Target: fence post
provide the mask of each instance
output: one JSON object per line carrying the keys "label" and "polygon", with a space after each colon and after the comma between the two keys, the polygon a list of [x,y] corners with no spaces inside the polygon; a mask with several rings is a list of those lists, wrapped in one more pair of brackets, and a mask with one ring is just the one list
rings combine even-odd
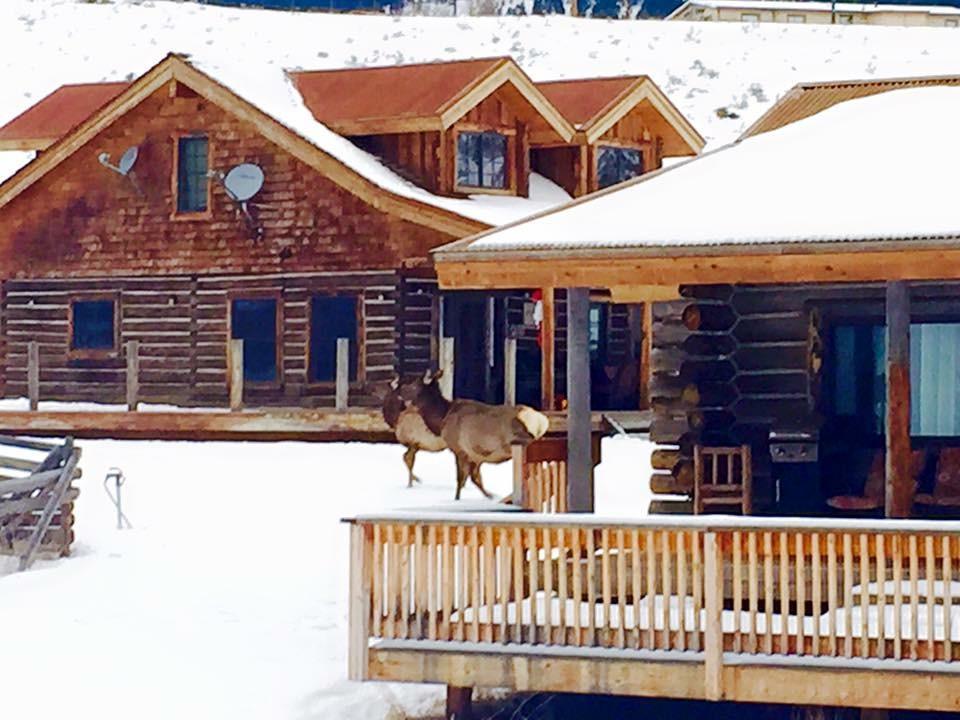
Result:
{"label": "fence post", "polygon": [[444,397],[452,400],[454,388],[454,353],[455,349],[454,344],[454,338],[450,337],[441,337],[440,354],[440,368],[443,373],[440,380],[441,391]]}
{"label": "fence post", "polygon": [[338,338],[336,344],[336,377],[335,400],[335,407],[338,412],[346,411],[348,406],[349,384],[349,338]]}
{"label": "fence post", "polygon": [[366,527],[354,521],[350,530],[350,583],[348,633],[348,679],[360,682],[368,677],[368,653],[371,607],[370,599],[371,591],[370,581],[373,569],[371,555],[372,543],[367,541]]}
{"label": "fence post", "polygon": [[29,341],[28,346],[27,371],[27,386],[30,410],[35,412],[38,408],[39,398],[39,347],[37,341]]}
{"label": "fence post", "polygon": [[709,700],[720,700],[723,696],[722,676],[723,670],[723,638],[722,615],[724,591],[723,584],[723,564],[716,532],[709,531],[704,534],[704,588],[706,616],[704,632],[705,678],[705,697]]}
{"label": "fence post", "polygon": [[516,361],[517,357],[517,338],[513,337],[509,337],[505,340],[504,355],[504,403],[507,405],[516,405],[517,369]]}
{"label": "fence post", "polygon": [[244,346],[244,341],[241,339],[231,339],[229,345],[228,369],[229,375],[230,407],[231,411],[237,411],[241,409],[243,405],[244,363],[243,364]]}
{"label": "fence post", "polygon": [[126,378],[126,399],[128,411],[136,411],[138,407],[139,381],[139,340],[131,340],[127,342],[126,351],[127,355]]}

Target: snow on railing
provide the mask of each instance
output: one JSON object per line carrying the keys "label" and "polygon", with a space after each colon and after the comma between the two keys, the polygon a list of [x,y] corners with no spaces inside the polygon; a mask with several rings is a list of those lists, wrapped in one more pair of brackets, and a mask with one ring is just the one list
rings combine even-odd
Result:
{"label": "snow on railing", "polygon": [[706,664],[707,697],[720,697],[723,664],[747,661],[760,664],[792,661],[852,663],[883,660],[921,660],[947,667],[960,640],[960,583],[954,581],[960,555],[960,532],[955,523],[914,521],[863,521],[783,518],[665,517],[628,521],[590,516],[477,513],[396,513],[352,519],[351,676],[365,677],[368,646],[379,641],[429,641],[431,646],[468,643],[495,652],[507,646],[537,646],[537,652],[604,648],[614,651],[653,651]]}

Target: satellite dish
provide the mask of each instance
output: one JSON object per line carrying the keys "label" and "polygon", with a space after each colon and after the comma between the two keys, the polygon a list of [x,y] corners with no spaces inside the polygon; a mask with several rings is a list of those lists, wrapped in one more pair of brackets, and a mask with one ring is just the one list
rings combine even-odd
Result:
{"label": "satellite dish", "polygon": [[138,157],[138,146],[131,146],[122,155],[118,165],[114,165],[110,163],[110,154],[105,152],[101,153],[98,157],[100,163],[106,167],[125,177],[129,174],[135,164]]}
{"label": "satellite dish", "polygon": [[245,203],[253,197],[262,188],[264,181],[264,173],[260,167],[251,163],[245,163],[233,167],[226,175],[223,180],[223,184],[228,194],[237,202]]}

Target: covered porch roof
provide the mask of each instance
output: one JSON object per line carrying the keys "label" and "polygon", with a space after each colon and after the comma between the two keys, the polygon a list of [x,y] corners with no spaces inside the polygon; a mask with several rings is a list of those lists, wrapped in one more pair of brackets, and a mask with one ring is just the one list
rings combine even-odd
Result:
{"label": "covered porch roof", "polygon": [[[680,284],[906,280],[960,277],[960,213],[956,210],[954,173],[960,159],[960,146],[944,142],[960,120],[960,87],[928,87],[899,90],[842,103],[814,116],[529,218],[440,248],[435,253],[441,284],[451,288],[497,288],[542,286],[621,287],[675,287]],[[908,145],[891,146],[891,138],[909,138]]]}

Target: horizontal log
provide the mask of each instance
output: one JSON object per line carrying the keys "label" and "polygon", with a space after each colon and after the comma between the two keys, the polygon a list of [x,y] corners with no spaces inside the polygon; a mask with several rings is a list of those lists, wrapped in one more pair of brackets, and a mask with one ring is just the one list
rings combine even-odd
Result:
{"label": "horizontal log", "polygon": [[682,481],[672,475],[659,473],[651,474],[650,485],[650,489],[653,494],[662,495],[689,495],[693,490],[693,483]]}
{"label": "horizontal log", "polygon": [[652,499],[649,504],[648,513],[652,515],[658,515],[662,514],[673,515],[691,515],[693,512],[693,505],[692,500],[674,500]]}
{"label": "horizontal log", "polygon": [[670,449],[656,448],[651,455],[651,465],[654,470],[664,470],[670,472],[684,457],[678,449]]}
{"label": "horizontal log", "polygon": [[729,355],[737,349],[737,341],[728,334],[712,333],[714,334],[698,333],[689,336],[683,343],[681,347],[688,356],[695,356],[716,357]]}
{"label": "horizontal log", "polygon": [[682,323],[680,317],[672,318],[671,319],[653,323],[652,328],[652,347],[657,348],[662,348],[680,346],[685,340],[691,336],[691,331]]}
{"label": "horizontal log", "polygon": [[741,317],[734,331],[736,338],[742,342],[785,341],[790,340],[805,340],[809,332],[809,318],[806,312],[799,310],[785,312],[760,314],[747,317]]}
{"label": "horizontal log", "polygon": [[729,301],[732,297],[736,286],[728,284],[718,284],[716,285],[685,285],[680,287],[680,293],[682,297],[693,299],[705,299],[710,300]]}
{"label": "horizontal log", "polygon": [[27,492],[46,486],[56,481],[60,475],[60,470],[50,470],[41,472],[22,478],[11,479],[0,481],[0,494],[13,494]]}
{"label": "horizontal log", "polygon": [[801,341],[741,344],[734,357],[738,368],[742,371],[748,371],[766,369],[806,369],[808,360],[808,346],[806,340]]}
{"label": "horizontal log", "polygon": [[732,308],[724,304],[713,304],[698,303],[691,304],[684,308],[682,315],[683,324],[691,331],[727,331],[736,323],[737,317]]}
{"label": "horizontal log", "polygon": [[766,373],[758,372],[737,375],[733,383],[743,396],[777,394],[805,394],[808,390],[808,373],[804,370],[780,370]]}
{"label": "horizontal log", "polygon": [[[673,300],[675,301],[654,302],[651,307],[654,322],[658,322],[668,320],[675,320],[681,317],[684,309],[690,304],[688,300]],[[558,318],[558,327],[562,326]]]}

